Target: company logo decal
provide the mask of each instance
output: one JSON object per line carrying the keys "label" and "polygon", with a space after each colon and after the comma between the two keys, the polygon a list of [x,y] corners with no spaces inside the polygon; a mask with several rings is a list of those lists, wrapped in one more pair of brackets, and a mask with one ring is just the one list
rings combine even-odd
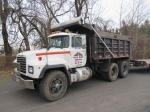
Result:
{"label": "company logo decal", "polygon": [[73,57],[75,60],[75,64],[82,64],[82,60],[83,56],[80,52],[77,52]]}

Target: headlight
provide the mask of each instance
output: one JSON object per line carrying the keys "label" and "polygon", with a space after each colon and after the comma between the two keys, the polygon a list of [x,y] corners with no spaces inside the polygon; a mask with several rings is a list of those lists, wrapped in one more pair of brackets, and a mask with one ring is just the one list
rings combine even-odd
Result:
{"label": "headlight", "polygon": [[33,66],[28,66],[28,72],[32,74],[34,73],[34,71]]}

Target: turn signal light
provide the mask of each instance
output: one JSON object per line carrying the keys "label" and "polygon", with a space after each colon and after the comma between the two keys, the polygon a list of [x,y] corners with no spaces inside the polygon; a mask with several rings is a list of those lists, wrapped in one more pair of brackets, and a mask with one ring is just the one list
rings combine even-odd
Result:
{"label": "turn signal light", "polygon": [[50,34],[53,34],[60,33],[60,31],[55,31]]}
{"label": "turn signal light", "polygon": [[55,34],[55,32],[52,32],[52,34]]}

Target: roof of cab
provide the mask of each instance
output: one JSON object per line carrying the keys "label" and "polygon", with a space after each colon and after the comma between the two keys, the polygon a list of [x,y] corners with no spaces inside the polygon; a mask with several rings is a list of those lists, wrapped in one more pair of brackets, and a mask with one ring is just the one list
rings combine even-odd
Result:
{"label": "roof of cab", "polygon": [[48,38],[56,36],[65,35],[80,35],[75,33],[71,33],[59,32],[61,33],[57,33],[49,35]]}

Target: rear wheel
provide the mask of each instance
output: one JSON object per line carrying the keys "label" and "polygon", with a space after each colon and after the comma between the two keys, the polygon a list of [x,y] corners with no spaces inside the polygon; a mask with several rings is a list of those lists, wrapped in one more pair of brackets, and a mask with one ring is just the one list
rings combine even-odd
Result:
{"label": "rear wheel", "polygon": [[117,80],[118,76],[118,71],[119,73],[118,66],[116,63],[113,63],[110,65],[109,72],[105,72],[105,79],[107,79],[107,80],[112,82],[116,80]]}
{"label": "rear wheel", "polygon": [[118,65],[119,67],[119,77],[123,78],[127,77],[129,69],[129,66],[127,62],[125,61],[121,61],[121,63],[120,61]]}
{"label": "rear wheel", "polygon": [[66,75],[61,71],[57,70],[56,71],[48,72],[44,78],[42,80],[40,84],[40,92],[42,96],[43,97],[48,100],[50,101],[54,101],[59,99],[62,98],[65,93],[67,89],[68,84]]}

